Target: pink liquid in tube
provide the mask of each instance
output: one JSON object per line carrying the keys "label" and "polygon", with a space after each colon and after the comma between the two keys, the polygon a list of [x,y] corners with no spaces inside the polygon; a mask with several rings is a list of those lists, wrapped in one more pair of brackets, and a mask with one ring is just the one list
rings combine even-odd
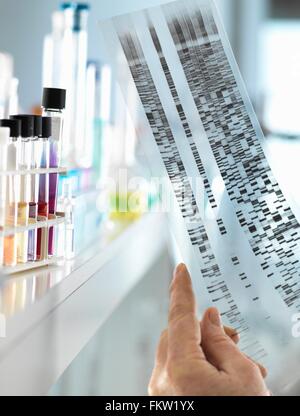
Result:
{"label": "pink liquid in tube", "polygon": [[[57,204],[58,177],[58,173],[50,173],[49,176],[49,214],[56,214]],[[57,141],[50,139],[50,168],[58,168],[58,156]],[[48,254],[53,257],[55,244],[54,243],[54,227],[49,227]]]}

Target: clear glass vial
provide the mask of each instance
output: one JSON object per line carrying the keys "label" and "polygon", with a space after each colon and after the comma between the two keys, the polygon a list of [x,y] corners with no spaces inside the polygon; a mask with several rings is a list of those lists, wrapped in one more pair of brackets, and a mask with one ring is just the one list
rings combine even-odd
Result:
{"label": "clear glass vial", "polygon": [[[22,172],[20,175],[20,195],[18,204],[17,221],[18,226],[28,226],[29,220],[30,184],[31,186],[30,175],[25,173],[30,170],[32,149],[32,140],[34,133],[34,117],[31,115],[15,115],[10,117],[21,121],[21,139],[19,143],[20,151],[19,149],[18,170]],[[17,259],[18,263],[26,263],[28,260],[28,231],[17,233]]]}
{"label": "clear glass vial", "polygon": [[[21,133],[21,121],[17,120],[0,120],[0,125],[10,128],[10,134],[9,143],[7,149],[7,171],[5,191],[6,191],[5,198],[5,228],[14,229],[17,225],[17,221],[18,205],[20,193],[20,177],[17,172],[18,166],[19,141]],[[15,266],[17,262],[17,237],[14,231],[12,233],[4,237],[3,260],[3,266]]]}

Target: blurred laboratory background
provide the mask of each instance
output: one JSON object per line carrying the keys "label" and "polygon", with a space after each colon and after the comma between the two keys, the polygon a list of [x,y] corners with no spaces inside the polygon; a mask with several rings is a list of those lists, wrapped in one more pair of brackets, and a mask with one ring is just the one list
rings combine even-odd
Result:
{"label": "blurred laboratory background", "polygon": [[[299,179],[300,133],[299,100],[300,94],[300,0],[216,0],[250,97],[267,138],[266,149],[273,167],[281,178],[282,186],[288,188],[296,202],[300,207]],[[173,266],[177,259],[170,244],[162,244],[160,252],[155,254],[146,266],[140,268],[142,275],[124,289],[121,296],[113,300],[113,305],[94,331],[94,336],[84,341],[73,359],[48,392],[53,395],[93,394],[98,395],[145,395],[154,359],[155,349],[160,333],[166,324],[168,288]],[[102,200],[98,196],[96,210],[92,207],[96,199],[90,188],[102,189],[98,178],[119,167],[131,166],[132,170],[147,177],[147,163],[141,154],[136,158],[135,152],[139,152],[133,138],[123,143],[123,137],[134,136],[134,129],[131,125],[112,70],[108,65],[98,26],[101,19],[168,2],[159,0],[112,0],[108,2],[90,0],[80,29],[86,33],[88,46],[86,60],[87,64],[85,97],[88,104],[90,93],[97,97],[97,81],[102,95],[105,88],[111,90],[98,99],[102,105],[99,111],[103,140],[101,145],[93,139],[94,147],[89,150],[72,132],[73,125],[68,125],[77,149],[71,149],[74,144],[70,140],[63,156],[67,162],[72,160],[66,180],[72,179],[76,201],[75,228],[80,231],[75,236],[75,256],[91,244],[93,235],[79,230],[94,229],[103,221],[99,207]],[[14,97],[18,96],[18,107],[23,112],[36,112],[40,106],[42,87],[49,86],[58,75],[51,68],[50,50],[54,47],[55,33],[61,30],[61,22],[58,10],[68,13],[68,4],[61,8],[59,0],[0,0],[0,74],[5,61],[12,75],[11,90],[11,105],[15,106]],[[127,226],[141,217],[144,209],[121,217],[109,206],[105,220],[109,225],[105,232],[110,241]],[[120,262],[111,273],[122,272],[122,278],[132,271],[132,266]],[[156,195],[145,189],[147,201],[155,205]],[[45,280],[45,293],[50,290],[49,275],[41,273],[41,279]],[[110,202],[122,199],[128,196],[111,194]],[[5,292],[3,292],[1,309],[5,309]],[[89,109],[93,114],[93,121],[98,110],[94,108]],[[144,259],[131,258],[131,262],[140,262]],[[26,302],[20,307],[16,307],[15,313],[19,313]],[[80,132],[83,126],[76,125],[75,130]],[[68,78],[68,68],[65,68],[65,78]],[[79,174],[75,167],[83,170]],[[86,132],[90,130],[85,123]],[[136,232],[143,232],[138,227]],[[82,221],[83,216],[88,223]]]}
{"label": "blurred laboratory background", "polygon": [[[262,118],[270,130],[282,131],[292,133],[299,133],[298,120],[295,116],[297,99],[299,95],[298,84],[299,56],[298,48],[299,34],[298,20],[300,15],[300,8],[297,0],[256,0],[249,2],[245,0],[216,0],[218,5],[237,60],[251,97]],[[41,52],[45,35],[51,32],[51,15],[58,6],[57,0],[47,0],[43,2],[36,0],[13,0],[9,1],[1,0],[0,50],[9,52],[14,58],[15,75],[20,81],[19,89],[20,101],[23,109],[28,109],[40,102],[41,96],[40,90],[42,83],[42,65]],[[98,21],[115,15],[137,10],[141,8],[163,3],[161,0],[150,0],[146,1],[130,0],[124,2],[114,1],[104,4],[96,0],[89,1],[91,7],[88,24],[88,59],[103,60],[105,48],[101,45],[98,27]],[[283,99],[285,103],[285,109],[279,108]]]}

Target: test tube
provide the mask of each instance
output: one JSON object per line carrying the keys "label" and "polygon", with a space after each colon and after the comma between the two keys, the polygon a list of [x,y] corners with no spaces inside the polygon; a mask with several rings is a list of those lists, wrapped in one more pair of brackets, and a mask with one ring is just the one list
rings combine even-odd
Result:
{"label": "test tube", "polygon": [[93,169],[94,167],[95,180],[101,182],[108,174],[110,155],[109,149],[111,146],[110,136],[109,132],[111,121],[111,89],[112,77],[110,65],[104,64],[96,68],[96,76],[95,117],[94,134]]}
{"label": "test tube", "polygon": [[58,257],[64,255],[67,260],[69,260],[73,258],[75,254],[74,227],[74,211],[75,199],[73,193],[72,178],[64,178],[62,182],[62,189],[61,194],[58,200],[58,206],[60,211],[64,212],[65,216],[65,223],[58,226],[58,231],[59,237],[56,248]]}
{"label": "test tube", "polygon": [[84,168],[84,163],[85,146],[84,141],[85,127],[86,74],[88,35],[87,30],[88,18],[90,7],[88,3],[84,3],[64,2],[61,6],[64,16],[65,23],[64,40],[64,64],[62,70],[65,74],[65,84],[62,85],[67,87],[67,100],[66,131],[64,151],[64,157],[72,158],[72,162]]}
{"label": "test tube", "polygon": [[[36,169],[40,167],[41,151],[41,141],[40,141],[42,134],[42,116],[34,116],[34,134],[32,138],[31,160],[30,169]],[[29,223],[36,223],[38,214],[38,202],[39,180],[39,174],[31,174],[30,198],[29,207]],[[29,230],[28,235],[28,261],[36,261],[37,243],[37,229]]]}
{"label": "test tube", "polygon": [[[49,138],[51,137],[52,127],[52,117],[42,117],[42,127],[41,150],[41,160],[40,167],[44,169],[49,169]],[[38,204],[38,215],[47,219],[48,217],[49,209],[48,205],[49,199],[49,173],[44,173],[40,175],[39,181]],[[42,260],[46,258],[48,254],[48,234],[46,228],[39,228],[37,235],[37,259]]]}
{"label": "test tube", "polygon": [[[3,231],[5,223],[5,208],[6,186],[6,177],[5,172],[7,168],[7,148],[9,141],[10,129],[6,127],[0,127],[0,229]],[[3,235],[0,235],[0,266],[4,265],[3,264],[3,260],[4,246],[3,248],[4,239]]]}
{"label": "test tube", "polygon": [[[21,133],[21,121],[17,120],[1,120],[0,123],[1,126],[9,127],[10,131],[10,137],[7,149],[7,171],[12,173],[6,175],[6,185],[5,208],[5,228],[13,228],[17,226],[17,222],[18,202],[20,194],[20,177],[17,173],[18,163],[19,141]],[[3,263],[4,266],[15,266],[17,262],[17,239],[15,233],[9,235],[5,235],[4,240]]]}
{"label": "test tube", "polygon": [[[23,173],[30,169],[31,161],[32,138],[34,133],[34,117],[31,115],[12,115],[10,119],[17,119],[21,121],[21,137],[18,168],[19,170],[24,171],[20,176],[20,199],[18,203],[18,226],[28,226],[29,218],[30,187],[30,174]],[[28,230],[17,234],[17,259],[18,263],[26,263],[28,260]]]}
{"label": "test tube", "polygon": [[[51,132],[49,138],[50,152],[49,168],[56,168],[60,165],[61,155],[61,150],[63,127],[65,102],[66,96],[66,90],[49,88],[44,88],[42,105],[43,107],[43,115],[51,117]],[[51,173],[49,176],[49,198],[48,196],[49,207],[48,214],[56,215],[57,205],[58,177],[58,173]],[[51,257],[54,252],[54,228],[50,227],[49,232],[48,253]]]}
{"label": "test tube", "polygon": [[43,111],[43,116],[47,117],[51,117],[52,131],[52,140],[55,140],[57,143],[57,161],[60,165],[61,157],[61,152],[63,132],[64,122],[64,113],[66,101],[66,90],[57,88],[44,88],[43,91],[42,105]]}

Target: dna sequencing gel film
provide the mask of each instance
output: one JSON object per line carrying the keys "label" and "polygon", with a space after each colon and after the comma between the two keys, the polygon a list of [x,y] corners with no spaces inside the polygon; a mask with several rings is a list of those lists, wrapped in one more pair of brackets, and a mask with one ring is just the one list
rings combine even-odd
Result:
{"label": "dna sequencing gel film", "polygon": [[224,323],[235,328],[241,336],[240,347],[248,356],[263,363],[269,370],[269,385],[274,392],[284,393],[300,379],[300,267],[299,258],[300,240],[299,209],[275,178],[264,151],[264,137],[250,102],[216,7],[211,0],[185,0],[170,3],[114,18],[101,23],[101,31],[115,71],[138,134],[155,177],[166,177],[175,203],[169,215],[169,222],[182,256],[190,271],[200,311],[212,305],[219,309]]}

